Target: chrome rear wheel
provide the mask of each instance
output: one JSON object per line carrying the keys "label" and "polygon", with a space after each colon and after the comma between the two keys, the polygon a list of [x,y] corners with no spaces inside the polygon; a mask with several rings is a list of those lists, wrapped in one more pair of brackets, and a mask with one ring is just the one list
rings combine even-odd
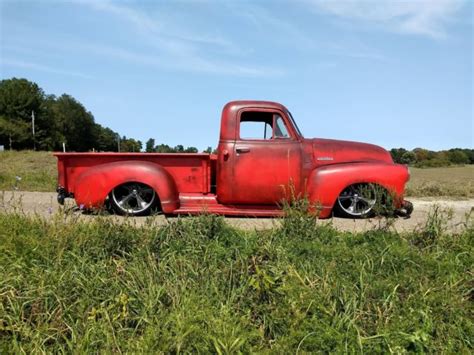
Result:
{"label": "chrome rear wheel", "polygon": [[112,207],[117,213],[127,215],[141,215],[148,214],[155,205],[157,201],[157,196],[154,190],[149,186],[142,183],[134,182],[130,182],[118,186],[111,191],[109,198]]}

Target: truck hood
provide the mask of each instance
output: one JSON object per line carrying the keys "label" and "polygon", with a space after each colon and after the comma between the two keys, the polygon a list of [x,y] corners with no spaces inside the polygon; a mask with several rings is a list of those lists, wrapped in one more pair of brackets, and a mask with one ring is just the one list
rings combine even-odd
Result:
{"label": "truck hood", "polygon": [[348,141],[314,138],[316,139],[310,139],[313,149],[313,155],[314,161],[317,166],[350,162],[364,162],[375,161],[389,163],[393,163],[390,153],[380,146],[364,143]]}

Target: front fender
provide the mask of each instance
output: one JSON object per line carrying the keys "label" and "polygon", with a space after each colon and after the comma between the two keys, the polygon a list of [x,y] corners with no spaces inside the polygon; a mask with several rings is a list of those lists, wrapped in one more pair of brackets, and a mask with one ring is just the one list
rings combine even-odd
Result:
{"label": "front fender", "polygon": [[375,162],[369,162],[365,163],[349,163],[329,165],[316,168],[310,174],[307,181],[307,194],[310,201],[319,205],[321,209],[319,216],[321,218],[326,218],[330,216],[333,207],[339,194],[348,186],[357,183],[374,183],[382,186],[393,194],[397,203],[402,200],[406,183],[409,177],[408,169],[404,165]]}
{"label": "front fender", "polygon": [[121,161],[98,165],[90,168],[79,175],[76,181],[74,191],[74,196],[77,204],[87,207],[102,207],[107,196],[113,188],[124,183],[131,182],[139,182],[151,186],[159,196],[162,209],[164,213],[170,213],[179,207],[179,196],[174,179],[164,168],[159,165],[143,161]]}

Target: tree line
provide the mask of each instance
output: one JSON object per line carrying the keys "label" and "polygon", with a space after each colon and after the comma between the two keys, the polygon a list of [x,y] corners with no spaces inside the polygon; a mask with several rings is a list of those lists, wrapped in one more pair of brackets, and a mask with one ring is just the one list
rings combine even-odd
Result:
{"label": "tree line", "polygon": [[433,151],[421,148],[416,148],[412,150],[407,150],[403,148],[394,148],[390,150],[392,158],[396,163],[411,165],[417,167],[440,167],[453,165],[474,164],[474,149],[453,148],[453,149],[438,151]]}
{"label": "tree line", "polygon": [[[149,138],[145,144],[145,152],[150,153],[198,153],[198,149],[195,147],[185,147],[182,145],[177,145],[173,147],[166,144],[155,144],[155,139]],[[216,151],[211,147],[207,147],[202,153],[216,153]]]}
{"label": "tree line", "polygon": [[[138,140],[121,136],[115,131],[96,122],[94,116],[78,101],[68,94],[64,94],[59,97],[47,94],[35,83],[23,78],[13,78],[0,81],[0,144],[7,149],[21,150],[25,149],[50,150],[62,150],[64,142],[67,151],[85,152],[89,151],[136,152],[140,151],[162,153],[197,153],[198,149],[194,147],[186,147],[179,145],[173,147],[163,143],[156,144],[155,139],[151,138],[146,141],[144,145]],[[390,150],[393,160],[397,163],[412,165],[420,167],[434,167],[465,164],[474,164],[474,150],[458,148],[436,152],[421,148],[410,150],[402,148],[395,148]],[[212,147],[208,147],[204,153],[215,153]],[[33,135],[32,116],[34,116],[35,127]]]}
{"label": "tree line", "polygon": [[[63,150],[63,142],[67,151],[84,152],[90,151],[139,152],[143,149],[142,141],[120,135],[111,129],[96,122],[94,116],[78,100],[67,94],[59,96],[47,94],[35,83],[23,78],[12,78],[0,81],[0,144],[6,149],[22,150],[27,149],[34,149],[47,151],[56,150]],[[147,143],[146,151],[169,152],[197,152],[197,148],[191,147],[186,148],[181,145],[172,147],[162,144],[154,146],[154,140],[150,139]],[[153,147],[148,146],[153,142]]]}

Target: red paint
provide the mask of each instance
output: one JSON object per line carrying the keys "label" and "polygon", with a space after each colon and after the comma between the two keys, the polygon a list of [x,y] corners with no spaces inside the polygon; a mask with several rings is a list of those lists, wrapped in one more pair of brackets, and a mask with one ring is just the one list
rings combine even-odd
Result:
{"label": "red paint", "polygon": [[[204,211],[226,215],[271,216],[282,214],[277,205],[285,198],[289,198],[293,195],[307,196],[311,201],[321,205],[320,218],[329,217],[337,197],[346,186],[361,182],[380,184],[394,193],[399,205],[403,199],[404,188],[409,176],[407,168],[403,165],[394,164],[388,152],[379,146],[362,143],[323,139],[305,139],[299,133],[285,107],[278,103],[259,101],[235,101],[227,104],[222,111],[220,140],[217,155],[201,154],[110,153],[55,153],[58,159],[59,184],[65,192],[73,195],[78,205],[89,207],[100,207],[111,190],[121,184],[132,181],[144,183],[152,187],[159,196],[163,212],[169,214],[199,213]],[[244,139],[240,137],[240,121],[243,113],[249,111],[266,116],[275,128],[278,115],[282,118],[288,132],[289,138],[281,138],[276,129],[269,133],[270,139]]]}

